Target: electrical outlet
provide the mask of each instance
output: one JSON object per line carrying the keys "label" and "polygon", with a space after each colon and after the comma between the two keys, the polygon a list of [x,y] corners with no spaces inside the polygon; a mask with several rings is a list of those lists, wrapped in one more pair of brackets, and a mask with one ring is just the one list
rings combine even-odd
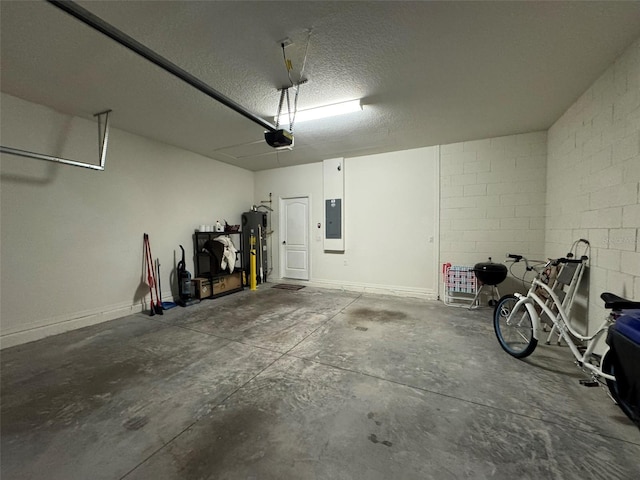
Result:
{"label": "electrical outlet", "polygon": [[348,261],[346,258],[344,261],[344,266],[348,266]]}

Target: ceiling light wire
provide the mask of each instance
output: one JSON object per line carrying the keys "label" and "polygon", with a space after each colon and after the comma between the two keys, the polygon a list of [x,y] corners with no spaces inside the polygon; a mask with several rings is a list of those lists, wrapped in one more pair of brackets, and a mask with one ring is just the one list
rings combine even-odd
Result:
{"label": "ceiling light wire", "polygon": [[284,99],[285,95],[285,89],[283,89],[282,88],[279,102],[278,111],[276,122],[276,130],[280,129],[279,128],[280,118]]}
{"label": "ceiling light wire", "polygon": [[[290,86],[281,90],[281,96],[278,110],[276,128],[279,128],[279,120],[282,108],[283,100],[286,93],[287,108],[289,119],[289,132],[293,134],[293,130],[297,111],[300,85],[306,82],[303,76],[307,60],[310,41],[312,33],[312,29],[309,29],[308,32],[303,61],[298,83],[294,83],[291,75],[291,71],[293,68],[291,60],[287,58],[284,41],[281,45],[284,63],[287,70]],[[295,95],[293,103],[293,111],[292,111],[290,102],[289,89],[294,87],[295,91]]]}
{"label": "ceiling light wire", "polygon": [[286,94],[287,108],[289,119],[289,129],[290,133],[292,133],[293,127],[293,121],[295,118],[295,110],[293,113],[293,119],[292,117],[292,113],[291,109],[289,92],[289,88],[286,89]]}
{"label": "ceiling light wire", "polygon": [[300,86],[305,82],[303,74],[305,70],[309,47],[312,31],[313,30],[309,28],[303,61],[298,83],[295,85],[295,89],[294,110],[293,117],[290,121],[290,132],[293,133],[293,126],[297,112],[298,104],[298,99]]}
{"label": "ceiling light wire", "polygon": [[[289,97],[289,89],[295,85],[291,76],[292,64],[291,60],[287,58],[286,54],[285,45],[284,41],[281,45],[285,67],[287,71],[288,79],[289,77],[290,86],[282,89],[281,94],[280,102],[278,112],[278,118],[280,117],[283,101],[286,94],[287,106],[287,110],[289,118],[289,132],[293,134],[293,123],[295,119],[295,106],[294,104],[294,108],[293,117],[292,116]],[[278,122],[275,128],[279,128],[279,120]],[[297,88],[296,91],[296,100],[295,104],[297,103]]]}
{"label": "ceiling light wire", "polygon": [[293,133],[293,127],[295,120],[295,119],[297,112],[298,97],[299,91],[299,85],[296,86],[296,91],[294,99],[294,108],[293,115],[292,119],[290,113],[290,133],[294,134]]}
{"label": "ceiling light wire", "polygon": [[308,32],[307,41],[303,60],[302,67],[298,84],[298,86],[303,83],[304,78],[303,76],[306,64],[309,46],[312,33],[312,29],[309,29]]}
{"label": "ceiling light wire", "polygon": [[287,58],[285,50],[285,44],[283,43],[281,44],[282,50],[284,63],[287,70],[288,77],[290,82],[290,86],[294,86],[294,83],[291,76],[292,64],[291,60]]}

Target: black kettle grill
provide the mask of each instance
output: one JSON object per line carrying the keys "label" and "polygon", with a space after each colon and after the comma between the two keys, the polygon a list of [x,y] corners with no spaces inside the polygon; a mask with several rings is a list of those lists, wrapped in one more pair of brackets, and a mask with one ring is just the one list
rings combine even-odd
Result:
{"label": "black kettle grill", "polygon": [[478,281],[481,285],[477,292],[471,305],[474,306],[479,306],[478,299],[481,292],[488,285],[491,289],[491,298],[488,303],[491,306],[496,305],[500,295],[496,285],[501,283],[506,279],[508,270],[506,266],[502,264],[492,262],[490,256],[487,262],[482,262],[474,265],[473,271]]}

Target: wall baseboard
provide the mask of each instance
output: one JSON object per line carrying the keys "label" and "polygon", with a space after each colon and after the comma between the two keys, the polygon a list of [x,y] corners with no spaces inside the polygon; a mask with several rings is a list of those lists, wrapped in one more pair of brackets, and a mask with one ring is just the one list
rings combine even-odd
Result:
{"label": "wall baseboard", "polygon": [[353,292],[362,293],[368,293],[421,298],[431,300],[438,300],[438,292],[434,290],[402,286],[386,285],[370,284],[354,282],[345,282],[329,280],[315,279],[307,281],[303,280],[298,281],[284,278],[272,279],[285,283],[302,283],[307,286],[312,286],[322,288],[327,288]]}
{"label": "wall baseboard", "polygon": [[3,349],[42,339],[51,336],[116,319],[124,317],[133,314],[142,312],[144,308],[141,304],[131,305],[126,305],[120,304],[103,307],[99,310],[94,310],[79,312],[65,316],[54,317],[47,320],[46,324],[32,326],[23,330],[4,332],[0,333],[0,349]]}

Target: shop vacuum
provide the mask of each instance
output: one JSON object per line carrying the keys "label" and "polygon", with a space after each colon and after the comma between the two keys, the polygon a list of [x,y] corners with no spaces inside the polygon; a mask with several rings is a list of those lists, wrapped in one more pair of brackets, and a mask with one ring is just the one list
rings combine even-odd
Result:
{"label": "shop vacuum", "polygon": [[186,268],[185,251],[182,245],[179,246],[182,252],[182,257],[177,266],[177,272],[178,284],[179,298],[176,302],[179,306],[186,307],[200,302],[200,300],[192,299],[191,288],[191,273]]}

